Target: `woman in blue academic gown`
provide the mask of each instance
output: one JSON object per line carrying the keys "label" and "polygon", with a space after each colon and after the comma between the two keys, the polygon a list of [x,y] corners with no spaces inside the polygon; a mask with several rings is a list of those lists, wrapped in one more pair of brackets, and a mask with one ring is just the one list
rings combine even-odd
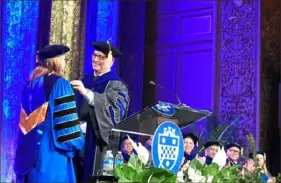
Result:
{"label": "woman in blue academic gown", "polygon": [[82,148],[84,141],[78,118],[74,94],[70,83],[62,77],[62,70],[65,65],[65,58],[64,54],[69,51],[68,47],[61,45],[51,45],[41,49],[38,53],[39,61],[38,65],[33,72],[23,91],[22,96],[21,110],[19,127],[20,127],[14,166],[14,170],[17,178],[16,182],[76,182],[72,159],[76,151]]}
{"label": "woman in blue academic gown", "polygon": [[[271,175],[267,169],[266,162],[266,155],[265,153],[261,151],[257,151],[256,154],[255,158],[253,153],[248,154],[250,159],[247,162],[246,167],[249,171],[253,171],[257,168],[259,168],[261,170],[260,179],[264,182],[275,182],[275,178],[271,176]],[[255,160],[256,162],[256,168],[255,165]]]}
{"label": "woman in blue academic gown", "polygon": [[183,170],[187,168],[192,160],[196,157],[199,151],[197,144],[199,138],[192,133],[187,133],[189,134],[183,134],[184,144],[184,160],[182,164],[182,168]]}
{"label": "woman in blue academic gown", "polygon": [[188,133],[190,134],[183,135],[184,139],[184,157],[186,161],[192,161],[197,155],[199,151],[197,144],[198,140],[198,139],[199,138],[192,133]]}

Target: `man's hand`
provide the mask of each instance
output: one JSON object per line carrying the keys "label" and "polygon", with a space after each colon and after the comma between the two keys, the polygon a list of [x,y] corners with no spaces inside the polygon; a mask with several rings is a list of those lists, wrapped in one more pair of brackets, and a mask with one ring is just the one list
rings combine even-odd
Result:
{"label": "man's hand", "polygon": [[78,90],[82,95],[86,95],[88,91],[84,86],[82,82],[83,81],[78,80],[74,80],[69,83],[72,85],[73,89]]}
{"label": "man's hand", "polygon": [[206,157],[205,156],[203,157],[198,157],[197,160],[201,163],[199,164],[204,165],[206,161]]}

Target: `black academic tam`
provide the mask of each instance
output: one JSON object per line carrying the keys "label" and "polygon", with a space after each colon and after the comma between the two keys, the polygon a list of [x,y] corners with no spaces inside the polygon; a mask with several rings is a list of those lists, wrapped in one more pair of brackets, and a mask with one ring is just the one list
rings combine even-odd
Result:
{"label": "black academic tam", "polygon": [[62,55],[63,55],[69,51],[70,51],[69,47],[64,45],[61,45],[55,44],[53,45],[49,45],[43,48],[38,51],[38,56],[40,60],[44,60],[56,57]]}
{"label": "black academic tam", "polygon": [[209,141],[205,143],[204,146],[206,148],[207,148],[214,145],[216,146],[220,146],[220,143],[217,141]]}
{"label": "black academic tam", "polygon": [[94,49],[103,53],[106,55],[108,55],[108,54],[111,49],[112,53],[112,56],[115,57],[121,56],[122,54],[118,49],[111,44],[106,42],[92,42],[92,45]]}

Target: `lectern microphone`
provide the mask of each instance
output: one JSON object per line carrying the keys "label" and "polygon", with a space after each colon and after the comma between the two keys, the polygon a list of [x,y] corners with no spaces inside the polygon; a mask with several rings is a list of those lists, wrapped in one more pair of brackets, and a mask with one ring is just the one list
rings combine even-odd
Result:
{"label": "lectern microphone", "polygon": [[178,95],[164,87],[158,84],[153,81],[149,81],[149,84],[155,86],[156,86],[163,89],[167,91],[176,97],[178,101],[178,105],[181,105],[182,104],[180,99]]}

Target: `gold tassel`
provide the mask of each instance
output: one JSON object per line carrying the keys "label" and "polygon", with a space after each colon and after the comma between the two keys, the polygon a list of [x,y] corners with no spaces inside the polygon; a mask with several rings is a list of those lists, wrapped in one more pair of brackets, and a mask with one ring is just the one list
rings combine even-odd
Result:
{"label": "gold tassel", "polygon": [[241,146],[241,155],[243,155],[243,148]]}
{"label": "gold tassel", "polygon": [[264,161],[266,161],[266,153],[264,153]]}
{"label": "gold tassel", "polygon": [[113,38],[111,38],[107,40],[107,43],[109,47],[108,59],[112,62],[113,62],[113,57],[111,48],[110,44],[110,40]]}

